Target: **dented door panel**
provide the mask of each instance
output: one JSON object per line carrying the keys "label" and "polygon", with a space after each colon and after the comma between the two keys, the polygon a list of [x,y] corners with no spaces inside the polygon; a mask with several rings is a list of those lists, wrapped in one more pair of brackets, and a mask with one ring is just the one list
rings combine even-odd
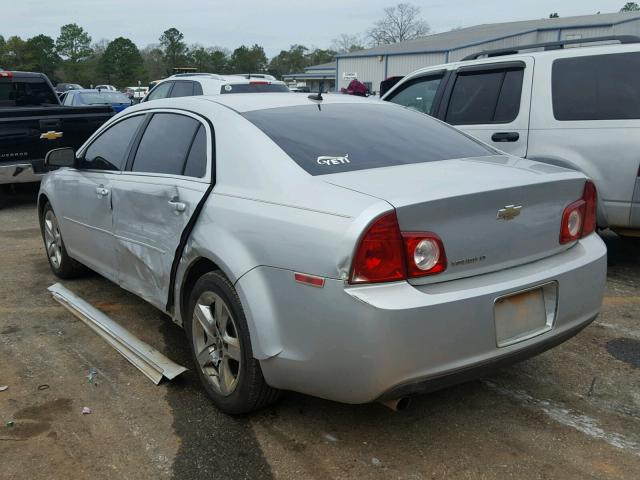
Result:
{"label": "dented door panel", "polygon": [[118,283],[124,288],[139,295],[160,309],[165,310],[170,281],[170,271],[182,232],[186,226],[196,206],[202,198],[208,186],[205,182],[163,175],[140,175],[127,172],[114,184],[113,192],[114,214],[114,231],[118,262]]}

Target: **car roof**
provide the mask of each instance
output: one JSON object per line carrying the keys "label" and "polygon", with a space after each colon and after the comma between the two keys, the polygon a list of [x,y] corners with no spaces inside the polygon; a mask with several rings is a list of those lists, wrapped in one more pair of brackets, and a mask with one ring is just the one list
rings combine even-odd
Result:
{"label": "car roof", "polygon": [[223,83],[244,84],[248,84],[256,80],[260,80],[267,81],[271,83],[284,84],[282,81],[265,78],[261,76],[249,77],[245,75],[222,75],[210,73],[196,73],[194,74],[176,74],[162,80],[162,82],[170,80],[183,80],[204,81],[211,80]]}
{"label": "car roof", "polygon": [[132,112],[154,108],[160,109],[165,108],[179,108],[199,110],[204,109],[212,102],[226,107],[239,113],[276,108],[310,105],[347,104],[356,104],[367,103],[372,104],[391,105],[378,99],[372,99],[342,94],[323,94],[323,101],[312,100],[306,95],[289,92],[252,93],[192,96],[173,98],[158,99],[151,102],[145,102],[130,108],[127,112]]}

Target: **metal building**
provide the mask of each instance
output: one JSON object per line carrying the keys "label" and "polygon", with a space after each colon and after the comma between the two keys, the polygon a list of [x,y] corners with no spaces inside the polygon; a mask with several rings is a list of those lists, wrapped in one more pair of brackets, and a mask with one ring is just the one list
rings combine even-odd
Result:
{"label": "metal building", "polygon": [[299,86],[307,86],[311,92],[318,92],[322,82],[323,86],[322,90],[325,92],[335,91],[336,66],[335,62],[306,67],[303,73],[299,73],[283,75],[283,80],[290,85]]}
{"label": "metal building", "polygon": [[370,91],[378,91],[381,81],[392,76],[404,76],[419,68],[457,61],[470,54],[491,49],[517,47],[523,45],[567,39],[575,39],[614,35],[640,35],[640,12],[626,12],[604,14],[480,25],[427,36],[410,41],[367,49],[339,55],[336,60],[336,90],[346,87],[352,79],[356,78],[368,86]]}

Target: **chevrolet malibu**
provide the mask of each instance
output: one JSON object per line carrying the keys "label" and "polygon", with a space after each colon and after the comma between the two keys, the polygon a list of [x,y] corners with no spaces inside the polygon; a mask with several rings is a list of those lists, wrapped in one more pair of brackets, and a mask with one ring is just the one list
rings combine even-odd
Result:
{"label": "chevrolet malibu", "polygon": [[596,190],[582,173],[506,155],[432,118],[396,105],[346,96],[309,97],[278,93],[189,97],[160,100],[131,107],[105,124],[78,150],[52,150],[46,159],[53,170],[41,184],[38,209],[48,260],[55,275],[67,280],[89,268],[151,303],[184,327],[199,378],[216,406],[231,415],[251,411],[273,402],[284,389],[349,403],[381,401],[394,405],[410,396],[478,376],[489,369],[530,357],[570,338],[594,320],[601,306],[606,272],[606,248],[595,231]]}

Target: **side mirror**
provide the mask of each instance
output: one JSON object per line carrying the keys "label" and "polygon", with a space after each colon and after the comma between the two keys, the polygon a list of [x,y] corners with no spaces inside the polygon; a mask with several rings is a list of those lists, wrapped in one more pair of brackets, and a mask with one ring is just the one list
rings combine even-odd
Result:
{"label": "side mirror", "polygon": [[74,149],[70,147],[65,147],[51,150],[46,154],[45,159],[45,166],[54,167],[74,167],[76,164],[76,158]]}

